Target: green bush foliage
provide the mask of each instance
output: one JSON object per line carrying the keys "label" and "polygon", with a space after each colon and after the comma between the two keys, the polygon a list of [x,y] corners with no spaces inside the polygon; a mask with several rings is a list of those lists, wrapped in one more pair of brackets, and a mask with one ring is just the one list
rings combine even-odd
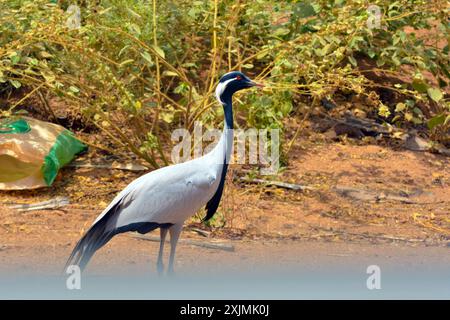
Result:
{"label": "green bush foliage", "polygon": [[[169,162],[164,151],[170,142],[170,129],[182,126],[190,129],[199,120],[209,126],[217,126],[222,111],[215,101],[212,93],[220,75],[230,70],[241,70],[268,85],[263,95],[254,91],[238,97],[238,125],[243,126],[282,128],[284,119],[303,106],[306,110],[320,106],[319,101],[324,98],[333,100],[336,95],[356,96],[382,121],[400,126],[423,126],[434,140],[447,143],[450,125],[449,82],[449,30],[447,1],[409,0],[392,1],[332,0],[271,2],[267,0],[237,1],[200,0],[196,1],[180,0],[170,1],[109,0],[78,3],[81,9],[81,28],[69,28],[66,22],[74,17],[66,12],[70,1],[18,0],[0,0],[0,94],[6,96],[12,92],[25,89],[23,98],[1,113],[6,117],[33,95],[58,97],[67,100],[73,110],[107,134],[112,144],[129,150],[156,168]],[[376,21],[368,9],[369,5],[378,6],[381,18]],[[380,89],[395,94],[396,99],[384,100]],[[390,81],[377,81],[376,73]]]}

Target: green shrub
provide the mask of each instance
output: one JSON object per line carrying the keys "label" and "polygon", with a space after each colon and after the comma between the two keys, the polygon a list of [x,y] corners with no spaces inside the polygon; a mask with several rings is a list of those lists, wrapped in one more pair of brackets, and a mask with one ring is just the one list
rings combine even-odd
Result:
{"label": "green shrub", "polygon": [[[66,25],[68,0],[55,5],[49,1],[23,1],[0,0],[0,95],[26,87],[26,93],[18,105],[34,95],[49,94],[69,101],[74,111],[106,133],[111,143],[130,150],[156,168],[168,162],[165,152],[170,143],[170,129],[182,126],[189,128],[199,119],[210,126],[219,124],[221,108],[214,102],[213,91],[218,77],[226,71],[239,69],[266,83],[267,88],[263,95],[255,92],[238,96],[242,103],[237,105],[240,126],[283,128],[283,119],[297,110],[299,100],[308,108],[317,106],[322,97],[332,99],[338,95],[359,97],[381,120],[404,126],[425,126],[436,141],[447,142],[450,123],[448,97],[445,93],[449,84],[448,25],[446,1],[371,1],[371,5],[379,5],[381,16],[379,28],[369,28],[367,22],[370,18],[366,1],[321,0],[306,2],[287,1],[274,3],[268,0],[246,1],[167,1],[110,0],[91,2],[81,6],[81,28],[69,30]],[[384,100],[379,90],[386,90],[396,95],[394,100]],[[372,77],[377,72],[392,81],[380,82]],[[425,39],[420,38],[417,31],[429,30]],[[17,105],[13,105],[2,113],[7,116]]]}

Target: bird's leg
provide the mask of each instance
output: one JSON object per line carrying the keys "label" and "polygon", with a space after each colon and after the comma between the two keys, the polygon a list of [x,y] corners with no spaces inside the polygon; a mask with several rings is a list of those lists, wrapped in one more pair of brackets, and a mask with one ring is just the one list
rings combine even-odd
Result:
{"label": "bird's leg", "polygon": [[183,226],[182,222],[181,224],[176,224],[169,228],[170,235],[170,239],[171,249],[169,260],[168,273],[172,275],[174,274],[174,261],[176,248],[179,237],[180,234]]}
{"label": "bird's leg", "polygon": [[167,233],[168,229],[166,228],[160,228],[160,245],[157,263],[157,270],[159,275],[162,275],[164,270],[163,259],[163,252],[165,240]]}

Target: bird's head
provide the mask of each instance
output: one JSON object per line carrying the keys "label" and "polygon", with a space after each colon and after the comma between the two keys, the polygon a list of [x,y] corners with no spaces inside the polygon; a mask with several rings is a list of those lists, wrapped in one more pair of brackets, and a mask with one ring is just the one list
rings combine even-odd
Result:
{"label": "bird's head", "polygon": [[237,71],[229,72],[222,76],[216,88],[216,97],[219,102],[223,104],[231,102],[231,98],[234,93],[240,90],[256,86],[258,87],[262,87],[262,85],[254,82],[241,72]]}

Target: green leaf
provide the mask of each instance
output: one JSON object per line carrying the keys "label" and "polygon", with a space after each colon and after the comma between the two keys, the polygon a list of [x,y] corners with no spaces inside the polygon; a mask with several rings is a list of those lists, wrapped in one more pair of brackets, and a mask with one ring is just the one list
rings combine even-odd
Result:
{"label": "green leaf", "polygon": [[132,59],[128,59],[126,60],[125,60],[122,62],[120,64],[121,67],[129,64],[134,62],[134,60]]}
{"label": "green leaf", "polygon": [[287,101],[285,102],[281,105],[281,109],[280,107],[283,116],[287,116],[292,110],[293,106],[291,101]]}
{"label": "green leaf", "polygon": [[141,35],[141,31],[140,27],[136,24],[132,23],[130,23],[129,22],[128,27],[129,32],[139,36]]}
{"label": "green leaf", "polygon": [[19,81],[10,79],[9,81],[11,84],[12,85],[17,89],[21,87],[22,85]]}
{"label": "green leaf", "polygon": [[177,94],[184,94],[188,92],[189,90],[189,86],[185,83],[183,82],[175,88],[173,92]]}
{"label": "green leaf", "polygon": [[449,54],[449,45],[446,45],[443,49],[443,53],[445,54]]}
{"label": "green leaf", "polygon": [[174,77],[179,75],[177,73],[172,71],[167,70],[163,72],[163,76],[169,76]]}
{"label": "green leaf", "polygon": [[330,44],[326,44],[320,51],[320,56],[325,56],[329,53],[331,46]]}
{"label": "green leaf", "polygon": [[413,123],[417,125],[420,124],[424,123],[423,122],[422,119],[415,117],[413,117],[412,120]]}
{"label": "green leaf", "polygon": [[376,52],[371,48],[369,48],[367,52],[367,53],[370,58],[374,58],[376,56]]}
{"label": "green leaf", "polygon": [[128,8],[126,8],[129,13],[133,16],[138,19],[142,19],[141,15],[140,15],[131,9],[127,7]]}
{"label": "green leaf", "polygon": [[33,58],[29,59],[28,63],[31,65],[36,66],[40,63],[39,62],[36,58]]}
{"label": "green leaf", "polygon": [[400,37],[394,36],[393,39],[393,44],[394,46],[398,44],[400,41]]}
{"label": "green leaf", "polygon": [[436,102],[438,102],[443,98],[443,94],[442,94],[441,90],[440,90],[436,88],[429,88],[427,91],[429,97]]}
{"label": "green leaf", "polygon": [[314,8],[311,4],[302,2],[298,3],[297,3],[293,11],[295,17],[301,18],[305,18],[316,15],[316,12]]}
{"label": "green leaf", "polygon": [[352,56],[348,56],[348,59],[351,64],[355,67],[357,66],[357,62],[355,58]]}
{"label": "green leaf", "polygon": [[414,79],[412,83],[413,88],[417,91],[421,93],[426,93],[428,89],[428,85],[423,81],[419,79]]}
{"label": "green leaf", "polygon": [[256,56],[256,59],[259,60],[263,59],[268,53],[268,51],[266,50],[264,51],[263,51]]}
{"label": "green leaf", "polygon": [[251,69],[255,66],[254,65],[249,63],[250,64],[245,64],[241,66],[246,69]]}
{"label": "green leaf", "polygon": [[290,33],[290,30],[287,28],[278,28],[274,31],[273,36],[278,37],[286,35]]}
{"label": "green leaf", "polygon": [[417,107],[416,106],[413,110],[414,113],[418,115],[423,116],[423,113],[421,109]]}
{"label": "green leaf", "polygon": [[445,114],[440,114],[428,120],[427,125],[430,130],[431,130],[438,125],[444,124],[446,118]]}
{"label": "green leaf", "polygon": [[51,83],[54,82],[56,78],[54,74],[53,73],[41,71],[41,74],[47,82]]}
{"label": "green leaf", "polygon": [[400,38],[402,42],[405,42],[407,38],[407,34],[403,31],[400,31],[399,36],[400,34]]}
{"label": "green leaf", "polygon": [[146,51],[144,52],[142,52],[141,55],[149,64],[151,66],[155,65],[154,64],[154,63],[150,54]]}
{"label": "green leaf", "polygon": [[126,45],[122,48],[121,49],[118,54],[119,57],[123,55],[122,54],[130,47],[130,45]]}
{"label": "green leaf", "polygon": [[71,86],[70,85],[69,90],[74,93],[79,93],[80,91],[77,87],[73,86]]}
{"label": "green leaf", "polygon": [[186,62],[188,63],[183,63],[182,66],[186,68],[197,68],[197,65],[196,64],[191,62]]}
{"label": "green leaf", "polygon": [[41,51],[40,54],[41,57],[44,58],[51,58],[54,56],[46,51]]}
{"label": "green leaf", "polygon": [[156,53],[164,59],[165,59],[165,54],[163,50],[159,47],[154,45],[152,45],[152,47],[156,52]]}
{"label": "green leaf", "polygon": [[174,117],[174,113],[172,112],[163,112],[162,114],[161,112],[161,117],[165,122],[170,124],[171,123],[173,122]]}
{"label": "green leaf", "polygon": [[444,125],[448,125],[446,124],[450,123],[450,114],[448,115],[447,116],[444,122]]}
{"label": "green leaf", "polygon": [[411,121],[413,118],[413,114],[409,112],[406,112],[404,116],[407,121]]}
{"label": "green leaf", "polygon": [[405,110],[406,109],[406,105],[403,103],[398,103],[396,106],[395,112],[401,112]]}
{"label": "green leaf", "polygon": [[399,66],[401,65],[401,61],[399,59],[396,55],[393,55],[392,58],[391,58],[394,63],[395,66]]}
{"label": "green leaf", "polygon": [[[110,10],[111,12],[112,7],[109,7],[105,9],[98,12],[98,15],[102,15],[108,13]],[[55,1],[56,3],[56,0],[52,0]]]}
{"label": "green leaf", "polygon": [[12,64],[14,65],[20,62],[21,58],[21,56],[19,55],[15,55],[10,58]]}
{"label": "green leaf", "polygon": [[406,99],[405,102],[406,105],[410,108],[414,107],[415,103],[415,102],[414,100]]}

